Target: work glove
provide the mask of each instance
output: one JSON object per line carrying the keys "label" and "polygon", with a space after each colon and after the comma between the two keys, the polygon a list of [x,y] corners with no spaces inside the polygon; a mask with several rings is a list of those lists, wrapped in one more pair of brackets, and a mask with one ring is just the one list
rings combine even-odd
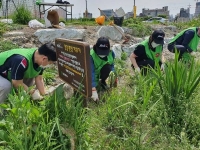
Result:
{"label": "work glove", "polygon": [[191,52],[191,54],[190,52],[191,56],[195,57],[196,58],[200,58],[200,52]]}
{"label": "work glove", "polygon": [[191,56],[196,57],[196,55],[197,53],[193,51],[190,53]]}
{"label": "work glove", "polygon": [[40,94],[38,90],[35,90],[31,96],[32,100],[42,100],[43,98]]}
{"label": "work glove", "polygon": [[96,90],[93,90],[92,92],[92,96],[91,97],[94,101],[98,101],[99,99],[98,95]]}
{"label": "work glove", "polygon": [[136,69],[135,67],[135,72],[138,73],[142,72],[141,71],[139,67],[137,67]]}
{"label": "work glove", "polygon": [[45,89],[45,95],[52,95],[56,89],[56,87],[52,87]]}
{"label": "work glove", "polygon": [[165,65],[166,64],[162,63],[160,68],[163,72],[165,68]]}

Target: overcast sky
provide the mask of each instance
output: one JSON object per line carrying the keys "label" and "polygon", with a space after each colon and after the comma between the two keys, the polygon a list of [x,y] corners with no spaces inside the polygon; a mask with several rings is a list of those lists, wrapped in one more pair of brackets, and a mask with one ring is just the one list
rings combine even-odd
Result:
{"label": "overcast sky", "polygon": [[[180,8],[188,8],[190,4],[190,13],[194,15],[196,3],[197,0],[135,0],[135,4],[137,7],[137,14],[141,13],[142,12],[142,8],[148,8],[150,9],[161,8],[164,6],[168,6],[170,12],[170,16],[171,14],[174,16],[178,13],[180,12]],[[97,17],[101,14],[100,13],[98,9],[99,8],[103,10],[104,9],[113,9],[113,10],[117,9],[121,7],[124,9],[125,13],[133,10],[134,0],[87,0],[87,4],[88,12],[92,13],[93,15],[93,17]],[[78,18],[80,15],[82,18],[82,15],[86,8],[86,0],[66,0],[69,2],[72,4],[74,4],[73,9],[73,18]],[[58,0],[44,0],[45,2],[54,3]]]}

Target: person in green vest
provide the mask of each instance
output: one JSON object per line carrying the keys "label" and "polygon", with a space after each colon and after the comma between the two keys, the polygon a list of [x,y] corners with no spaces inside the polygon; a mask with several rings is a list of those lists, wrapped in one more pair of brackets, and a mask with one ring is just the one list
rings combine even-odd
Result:
{"label": "person in green vest", "polygon": [[178,53],[179,51],[179,61],[184,55],[187,56],[187,54],[192,54],[190,55],[195,56],[197,51],[198,43],[199,45],[200,33],[200,28],[198,27],[193,27],[186,29],[177,34],[173,39],[172,38],[168,45],[168,50],[173,53],[175,53],[176,48]]}
{"label": "person in green vest", "polygon": [[161,30],[155,30],[148,39],[147,39],[143,41],[138,45],[130,56],[131,63],[132,68],[136,71],[134,72],[140,72],[144,75],[146,75],[148,70],[148,67],[154,68],[155,66],[156,61],[158,62],[162,70],[164,70],[164,63],[162,63],[162,54],[164,41],[165,33]]}
{"label": "person in green vest", "polygon": [[[111,50],[110,49],[110,43],[107,37],[100,37],[97,41],[96,43],[90,51],[91,65],[92,86],[92,94],[91,98],[95,101],[98,101],[99,99],[97,91],[97,86],[99,86],[103,88],[103,89],[107,89],[108,87],[106,81],[106,80],[113,71],[114,73],[114,63],[115,55],[113,51]],[[115,80],[115,84],[117,84],[117,80]]]}
{"label": "person in green vest", "polygon": [[[0,53],[0,103],[3,103],[7,98],[10,92],[12,87],[17,90],[20,86],[21,87],[30,94],[33,100],[40,100],[43,98],[42,95],[45,95],[45,91],[44,82],[42,76],[45,67],[46,67],[56,61],[57,61],[57,59],[54,45],[50,42],[43,45],[37,49],[38,48],[22,49],[14,49],[6,51]],[[30,90],[29,87],[33,85],[35,83],[37,90],[34,89]]]}

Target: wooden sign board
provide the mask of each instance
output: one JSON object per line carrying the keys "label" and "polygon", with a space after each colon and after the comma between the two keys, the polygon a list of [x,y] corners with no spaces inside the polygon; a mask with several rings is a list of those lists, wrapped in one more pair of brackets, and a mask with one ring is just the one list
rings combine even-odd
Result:
{"label": "wooden sign board", "polygon": [[90,59],[90,47],[88,43],[77,41],[59,38],[58,37],[55,41],[56,52],[58,61],[57,59],[59,76],[63,81],[69,84],[75,89],[80,92],[87,97],[91,97],[92,93],[92,86],[91,82],[92,82],[91,78]]}

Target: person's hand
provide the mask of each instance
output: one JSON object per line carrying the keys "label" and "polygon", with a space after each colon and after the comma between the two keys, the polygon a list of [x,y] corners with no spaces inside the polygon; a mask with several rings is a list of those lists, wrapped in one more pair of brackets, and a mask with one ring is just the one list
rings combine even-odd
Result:
{"label": "person's hand", "polygon": [[43,98],[40,94],[38,90],[35,90],[31,96],[32,99],[35,100],[42,100]]}
{"label": "person's hand", "polygon": [[99,99],[98,95],[96,90],[92,90],[92,94],[91,98],[95,101],[98,101]]}
{"label": "person's hand", "polygon": [[141,71],[139,67],[137,67],[136,69],[135,67],[135,72],[140,73]]}
{"label": "person's hand", "polygon": [[165,68],[165,65],[166,64],[162,63],[160,68],[163,72]]}
{"label": "person's hand", "polygon": [[200,56],[200,52],[191,52],[190,55],[196,58],[199,58]]}

